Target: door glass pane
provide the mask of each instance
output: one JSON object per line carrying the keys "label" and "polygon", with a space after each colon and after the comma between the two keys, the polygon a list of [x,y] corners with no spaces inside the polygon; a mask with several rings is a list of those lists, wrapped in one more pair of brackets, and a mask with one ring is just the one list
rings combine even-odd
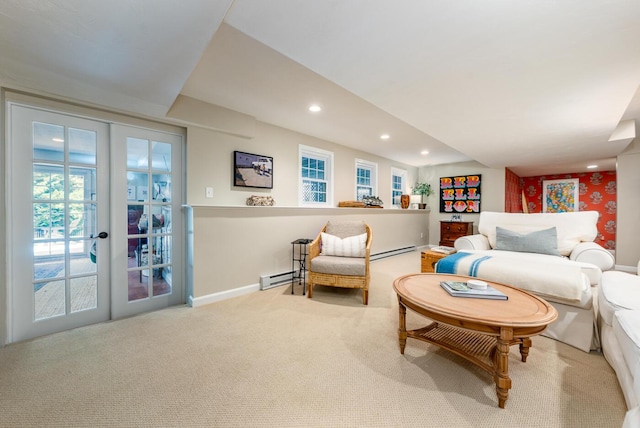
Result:
{"label": "door glass pane", "polygon": [[152,169],[156,171],[162,171],[171,172],[171,144],[152,141]]}
{"label": "door glass pane", "polygon": [[71,312],[76,312],[84,310],[96,308],[97,306],[97,276],[85,276],[85,277],[70,279],[70,298]]}
{"label": "door glass pane", "polygon": [[[64,238],[65,229],[64,231],[65,220],[64,205],[63,203],[33,203],[33,213],[34,235],[36,241],[47,241],[53,239],[57,239]],[[65,251],[63,247],[61,251]]]}
{"label": "door glass pane", "polygon": [[132,239],[136,242],[136,246],[133,257],[129,257],[128,262],[128,301],[132,301],[149,298],[149,293],[148,289],[149,281],[149,269],[145,269],[149,263],[149,251],[146,237],[139,236],[138,238]]}
{"label": "door glass pane", "polygon": [[[34,203],[33,206],[34,238],[36,241],[41,240],[46,240],[50,239],[51,235],[51,204],[47,203]],[[38,253],[36,250],[36,254]]]}
{"label": "door glass pane", "polygon": [[34,242],[34,255],[36,258],[36,262],[38,256],[64,255],[65,249],[65,240],[50,240],[48,239],[37,242]]}
{"label": "door glass pane", "polygon": [[40,320],[57,316],[65,315],[66,311],[65,288],[65,280],[60,280],[56,281],[34,283],[35,300],[34,298],[35,310],[35,320]]}
{"label": "door glass pane", "polygon": [[97,272],[96,258],[91,255],[93,240],[79,240],[73,241],[73,240],[69,242],[70,252],[70,275],[75,276],[85,274],[91,274]]}
{"label": "door glass pane", "polygon": [[[34,280],[37,281],[52,278],[60,278],[65,276],[65,259],[64,254],[54,255],[45,254],[39,256],[36,254],[34,261]],[[62,248],[63,244],[61,241],[60,245]],[[45,246],[48,244],[40,244]]]}
{"label": "door glass pane", "polygon": [[[128,247],[129,251],[128,266],[128,300],[133,301],[148,298],[149,294],[148,288],[149,282],[149,269],[147,268],[149,264],[148,229],[149,206],[142,204],[133,204],[128,206]],[[145,177],[149,175],[144,174]]]}
{"label": "door glass pane", "polygon": [[77,201],[90,200],[95,200],[96,192],[96,168],[89,168],[71,167],[69,170],[69,199]]}
{"label": "door glass pane", "polygon": [[59,165],[39,164],[34,164],[33,179],[33,198],[37,200],[64,200],[64,188],[65,184],[64,175],[64,167]]}
{"label": "door glass pane", "polygon": [[127,137],[127,168],[138,169],[148,169],[149,165],[149,140]]}
{"label": "door glass pane", "polygon": [[73,163],[92,165],[96,165],[97,139],[97,134],[93,131],[71,128],[69,128],[69,161]]}
{"label": "door glass pane", "polygon": [[147,202],[149,199],[149,194],[148,181],[149,173],[134,172],[130,171],[127,174],[127,191],[128,199],[133,201],[142,202]]}
{"label": "door glass pane", "polygon": [[64,161],[64,126],[37,122],[33,122],[33,158],[38,160],[59,161]]}
{"label": "door glass pane", "polygon": [[153,187],[152,198],[157,201],[164,202],[171,202],[171,174],[153,174],[152,179]]}
{"label": "door glass pane", "polygon": [[87,239],[97,235],[96,224],[96,204],[69,203],[69,237],[74,238],[85,238]]}

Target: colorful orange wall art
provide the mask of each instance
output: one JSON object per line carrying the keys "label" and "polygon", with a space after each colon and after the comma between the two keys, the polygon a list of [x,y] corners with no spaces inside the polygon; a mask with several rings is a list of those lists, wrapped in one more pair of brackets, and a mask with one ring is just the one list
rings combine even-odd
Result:
{"label": "colorful orange wall art", "polygon": [[550,213],[573,212],[578,211],[579,205],[579,179],[543,180],[542,191],[543,213]]}
{"label": "colorful orange wall art", "polygon": [[480,195],[481,175],[464,175],[466,176],[440,177],[440,213],[480,213]]}

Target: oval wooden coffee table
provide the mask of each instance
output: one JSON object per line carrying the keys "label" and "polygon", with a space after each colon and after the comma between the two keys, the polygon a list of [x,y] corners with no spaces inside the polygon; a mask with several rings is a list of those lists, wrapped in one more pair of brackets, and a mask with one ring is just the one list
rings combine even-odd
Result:
{"label": "oval wooden coffee table", "polygon": [[[466,359],[492,375],[496,385],[496,390],[500,407],[504,408],[512,384],[508,372],[509,347],[518,343],[522,361],[526,362],[531,344],[530,337],[542,333],[548,325],[557,318],[557,312],[548,302],[527,292],[508,285],[485,281],[508,296],[508,300],[494,300],[451,296],[439,285],[440,281],[466,281],[474,278],[457,275],[424,273],[401,276],[394,281],[393,286],[397,294],[399,303],[399,327],[398,331],[400,351],[403,355],[408,337],[428,342],[450,351]],[[431,324],[416,330],[406,331],[406,307],[432,320]]]}

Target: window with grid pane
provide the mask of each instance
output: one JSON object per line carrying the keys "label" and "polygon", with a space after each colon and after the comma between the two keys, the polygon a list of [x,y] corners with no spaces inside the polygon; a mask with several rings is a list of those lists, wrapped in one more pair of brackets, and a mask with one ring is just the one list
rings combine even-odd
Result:
{"label": "window with grid pane", "polygon": [[377,196],[377,164],[359,159],[356,159],[356,200],[361,201],[364,196]]}
{"label": "window with grid pane", "polygon": [[398,168],[392,168],[392,181],[391,186],[392,192],[391,197],[393,206],[400,207],[400,196],[406,192],[404,192],[407,174],[406,170],[396,169]]}
{"label": "window with grid pane", "polygon": [[333,153],[318,149],[304,146],[300,146],[300,163],[301,167],[300,172],[300,205],[306,205],[319,206],[331,204],[331,168]]}

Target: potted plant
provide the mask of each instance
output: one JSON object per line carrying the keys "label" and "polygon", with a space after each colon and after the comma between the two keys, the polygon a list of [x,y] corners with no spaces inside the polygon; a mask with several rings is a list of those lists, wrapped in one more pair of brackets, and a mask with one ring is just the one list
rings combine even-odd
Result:
{"label": "potted plant", "polygon": [[416,195],[421,195],[422,199],[422,203],[419,203],[419,209],[426,209],[426,203],[425,198],[431,194],[431,184],[424,182],[417,182],[412,189],[412,193]]}

